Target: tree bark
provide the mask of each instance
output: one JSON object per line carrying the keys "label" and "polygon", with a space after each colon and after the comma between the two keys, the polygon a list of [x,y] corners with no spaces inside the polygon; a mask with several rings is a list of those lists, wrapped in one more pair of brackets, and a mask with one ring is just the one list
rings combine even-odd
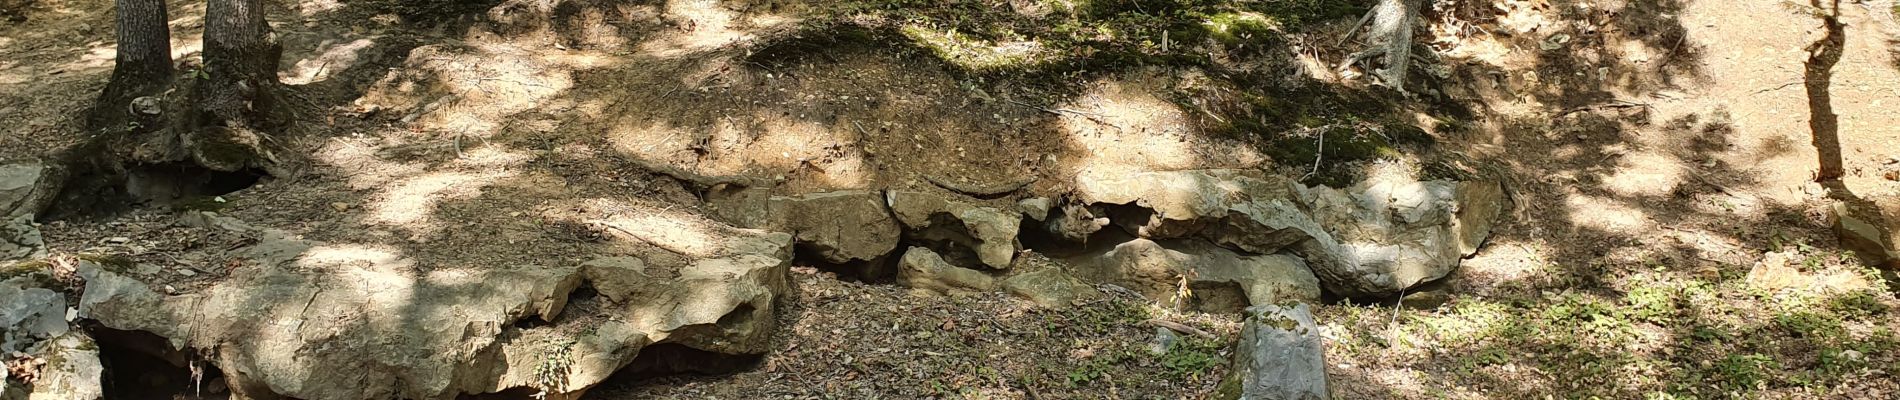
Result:
{"label": "tree bark", "polygon": [[89,116],[88,124],[91,129],[126,129],[130,122],[140,120],[136,112],[131,110],[131,101],[138,97],[150,95],[170,85],[174,72],[171,55],[168,15],[164,0],[115,0],[117,51],[113,73]]}
{"label": "tree bark", "polygon": [[1374,39],[1381,41],[1378,45],[1383,47],[1384,59],[1382,67],[1375,73],[1385,85],[1403,93],[1412,53],[1412,39],[1420,0],[1381,0],[1375,8],[1373,20],[1369,32]]}
{"label": "tree bark", "polygon": [[227,121],[248,121],[257,117],[269,115],[274,110],[273,91],[279,83],[275,72],[282,52],[264,18],[263,4],[257,0],[211,0],[207,2],[204,48],[205,71],[209,78],[204,95],[202,108]]}
{"label": "tree bark", "polygon": [[234,171],[250,168],[270,169],[275,162],[270,152],[272,138],[267,132],[279,124],[279,81],[276,74],[282,51],[264,17],[263,3],[257,0],[211,0],[207,2],[204,47],[205,72],[209,76],[197,92],[200,114],[195,129],[185,135],[184,146],[199,165],[215,170]]}

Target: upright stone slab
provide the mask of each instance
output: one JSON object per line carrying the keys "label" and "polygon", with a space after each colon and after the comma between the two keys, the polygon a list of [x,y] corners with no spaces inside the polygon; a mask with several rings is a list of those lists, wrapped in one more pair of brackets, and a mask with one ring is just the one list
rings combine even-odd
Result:
{"label": "upright stone slab", "polygon": [[1233,373],[1218,389],[1215,398],[1227,400],[1326,400],[1331,398],[1325,369],[1324,342],[1308,305],[1299,303],[1291,306],[1273,305],[1256,306],[1248,309],[1233,363]]}

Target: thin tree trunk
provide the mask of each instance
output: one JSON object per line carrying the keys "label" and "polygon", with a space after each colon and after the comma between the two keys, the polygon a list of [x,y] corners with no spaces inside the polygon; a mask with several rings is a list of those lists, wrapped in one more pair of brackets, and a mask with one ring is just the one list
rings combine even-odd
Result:
{"label": "thin tree trunk", "polygon": [[113,72],[106,87],[96,103],[88,121],[91,129],[125,129],[127,124],[137,118],[129,109],[132,99],[149,95],[169,85],[174,73],[171,55],[167,8],[163,0],[116,0],[117,53]]}
{"label": "thin tree trunk", "polygon": [[1420,0],[1381,0],[1375,7],[1373,20],[1369,32],[1374,39],[1383,42],[1377,45],[1383,46],[1384,62],[1376,74],[1385,85],[1403,93],[1412,53],[1412,39]]}

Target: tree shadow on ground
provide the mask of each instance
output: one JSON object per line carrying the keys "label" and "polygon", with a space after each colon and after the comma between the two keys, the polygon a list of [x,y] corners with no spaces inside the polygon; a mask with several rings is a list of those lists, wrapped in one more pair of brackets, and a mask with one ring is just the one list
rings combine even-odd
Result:
{"label": "tree shadow on ground", "polygon": [[[1579,7],[1583,2],[1551,2],[1557,30],[1507,40],[1535,55],[1513,60],[1543,79],[1524,79],[1511,69],[1468,64],[1449,94],[1504,101],[1484,104],[1487,109],[1549,118],[1487,118],[1495,135],[1475,137],[1474,156],[1500,165],[1518,208],[1483,252],[1453,277],[1453,292],[1466,296],[1439,310],[1329,309],[1347,331],[1337,347],[1362,365],[1334,370],[1352,385],[1366,383],[1379,388],[1360,393],[1367,397],[1517,398],[1555,394],[1615,397],[1828,394],[1875,393],[1884,383],[1852,379],[1859,373],[1890,371],[1881,357],[1858,357],[1892,351],[1893,295],[1879,285],[1880,277],[1844,253],[1828,228],[1824,211],[1811,203],[1784,204],[1762,194],[1780,183],[1763,181],[1759,163],[1796,154],[1798,143],[1780,138],[1751,144],[1725,105],[1685,112],[1659,106],[1704,80],[1699,43],[1674,17],[1686,12],[1690,2],[1629,2],[1623,7]],[[1807,75],[1812,137],[1825,165],[1839,165],[1838,124],[1828,98],[1828,72],[1842,41],[1832,34],[1815,43]],[[1806,278],[1797,290],[1762,286],[1784,261]],[[1826,288],[1828,276],[1860,283]],[[1632,43],[1650,51],[1630,52],[1620,43]]]}

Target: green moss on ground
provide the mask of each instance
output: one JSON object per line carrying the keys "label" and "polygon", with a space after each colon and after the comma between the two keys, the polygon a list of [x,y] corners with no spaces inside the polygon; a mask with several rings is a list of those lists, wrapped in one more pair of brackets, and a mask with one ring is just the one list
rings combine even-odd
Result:
{"label": "green moss on ground", "polygon": [[44,261],[35,260],[16,262],[9,265],[0,266],[0,281],[6,280],[35,273],[50,271],[51,264]]}

